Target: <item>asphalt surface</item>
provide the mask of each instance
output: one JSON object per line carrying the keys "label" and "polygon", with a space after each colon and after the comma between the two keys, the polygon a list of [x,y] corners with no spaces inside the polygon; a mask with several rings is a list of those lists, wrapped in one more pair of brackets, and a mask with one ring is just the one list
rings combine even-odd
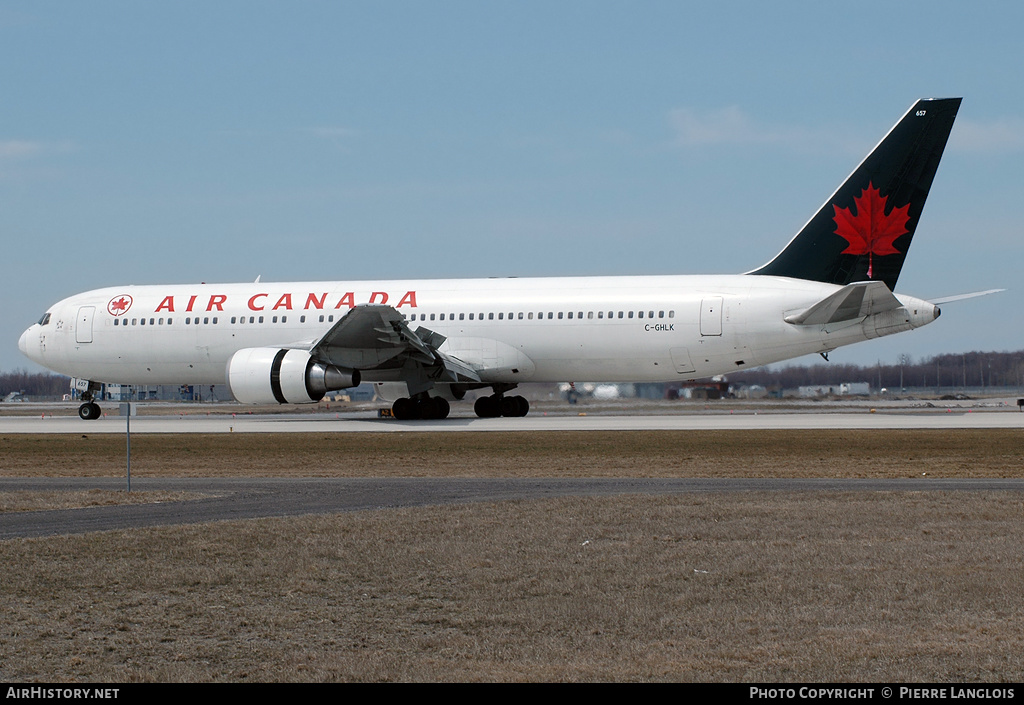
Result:
{"label": "asphalt surface", "polygon": [[[1024,480],[1018,479],[666,479],[379,479],[139,479],[132,482],[132,491],[203,492],[203,499],[158,503],[102,506],[73,509],[0,513],[0,540],[231,520],[379,510],[384,508],[535,499],[568,496],[602,496],[622,494],[668,494],[760,491],[785,493],[814,492],[942,491],[947,492],[999,491],[1024,492]],[[0,492],[25,491],[125,490],[125,480],[113,478],[0,478]]]}

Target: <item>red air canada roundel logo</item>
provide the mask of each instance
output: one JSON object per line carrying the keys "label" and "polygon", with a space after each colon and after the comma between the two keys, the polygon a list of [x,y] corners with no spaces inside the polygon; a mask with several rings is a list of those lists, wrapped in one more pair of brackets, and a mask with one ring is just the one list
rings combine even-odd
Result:
{"label": "red air canada roundel logo", "polygon": [[107,310],[113,316],[117,317],[126,313],[132,305],[133,300],[130,295],[121,295],[114,298],[108,303]]}

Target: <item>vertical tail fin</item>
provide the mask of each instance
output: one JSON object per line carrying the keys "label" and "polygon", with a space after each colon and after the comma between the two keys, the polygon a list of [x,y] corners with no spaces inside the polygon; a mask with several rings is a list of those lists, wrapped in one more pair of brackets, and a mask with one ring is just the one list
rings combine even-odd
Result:
{"label": "vertical tail fin", "polygon": [[878,280],[894,290],[962,98],[918,100],[774,260],[749,274],[781,276],[844,285],[857,281]]}

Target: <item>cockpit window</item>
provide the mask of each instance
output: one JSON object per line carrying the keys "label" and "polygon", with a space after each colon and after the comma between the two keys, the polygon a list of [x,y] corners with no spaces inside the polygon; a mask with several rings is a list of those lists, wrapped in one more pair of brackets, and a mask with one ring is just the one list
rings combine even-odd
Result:
{"label": "cockpit window", "polygon": [[38,322],[38,325],[43,326],[47,325],[49,323],[51,314],[47,311],[40,319]]}

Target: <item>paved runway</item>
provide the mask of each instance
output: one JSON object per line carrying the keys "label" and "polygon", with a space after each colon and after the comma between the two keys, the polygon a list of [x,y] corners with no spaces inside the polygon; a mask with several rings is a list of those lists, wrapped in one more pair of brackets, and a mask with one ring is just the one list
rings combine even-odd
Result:
{"label": "paved runway", "polygon": [[[154,491],[185,491],[207,494],[205,499],[130,505],[113,505],[61,510],[0,513],[0,540],[240,519],[305,515],[457,503],[576,496],[764,491],[773,492],[897,491],[1007,491],[1024,492],[1024,479],[977,479],[969,480],[912,478],[875,480],[865,479],[464,479],[460,478],[264,479],[158,479],[133,480],[133,492]],[[0,478],[0,492],[23,491],[124,490],[123,478]]]}
{"label": "paved runway", "polygon": [[[916,429],[1024,428],[1024,415],[1014,407],[975,408],[882,409],[862,408],[823,409],[817,412],[792,412],[739,410],[732,413],[719,410],[669,414],[598,413],[545,415],[532,413],[524,418],[481,419],[474,416],[454,416],[442,421],[400,421],[376,418],[373,412],[278,414],[213,414],[147,415],[143,406],[139,415],[131,419],[131,430],[138,433],[411,432],[462,431],[575,431],[751,429]],[[125,433],[125,418],[111,414],[94,421],[83,421],[75,416],[47,416],[44,411],[39,416],[0,416],[0,434],[23,433]]]}

